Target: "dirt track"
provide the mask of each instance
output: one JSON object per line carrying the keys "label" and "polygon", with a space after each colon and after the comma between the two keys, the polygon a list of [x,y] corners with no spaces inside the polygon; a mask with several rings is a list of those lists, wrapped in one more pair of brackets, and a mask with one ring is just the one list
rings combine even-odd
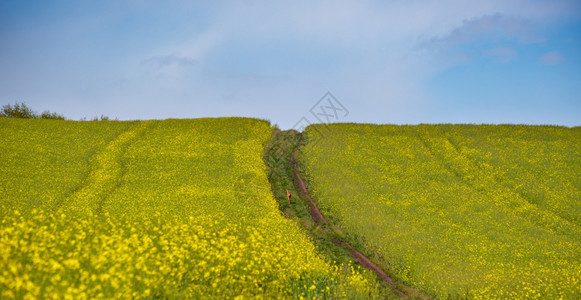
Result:
{"label": "dirt track", "polygon": [[293,180],[303,199],[308,199],[307,205],[309,206],[311,215],[317,223],[321,223],[327,224],[327,221],[321,213],[316,204],[311,198],[306,186],[304,182],[300,176],[293,153],[290,157],[293,169]]}
{"label": "dirt track", "polygon": [[[396,292],[402,297],[407,297],[407,295],[402,292],[397,288],[393,279],[389,276],[379,267],[375,264],[367,257],[361,253],[354,247],[348,243],[335,238],[333,238],[332,242],[349,252],[349,254],[359,262],[359,264],[376,273],[380,278],[393,287]],[[290,160],[292,164],[293,175],[293,179],[295,186],[299,191],[302,198],[308,200],[307,204],[309,207],[311,216],[318,223],[328,224],[327,220],[324,217],[311,197],[306,186],[299,173],[294,154],[294,149],[291,154]],[[301,139],[296,147],[299,147],[303,144]]]}

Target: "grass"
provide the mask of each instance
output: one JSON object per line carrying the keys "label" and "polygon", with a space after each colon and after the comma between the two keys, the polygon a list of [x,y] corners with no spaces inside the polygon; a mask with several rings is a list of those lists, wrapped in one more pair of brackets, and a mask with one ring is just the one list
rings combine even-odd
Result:
{"label": "grass", "polygon": [[[311,216],[310,211],[306,203],[307,199],[303,199],[293,183],[293,175],[292,165],[290,160],[291,154],[297,150],[301,134],[295,130],[283,131],[275,129],[269,143],[265,149],[265,161],[269,169],[269,178],[274,196],[277,201],[279,208],[287,218],[293,220],[299,224],[305,229],[314,240],[317,248],[319,252],[324,254],[331,260],[343,263],[353,262],[348,254],[331,242],[331,238],[341,238],[341,234],[324,224],[316,223]],[[291,200],[288,202],[286,191],[288,190],[291,194]]]}
{"label": "grass", "polygon": [[[264,158],[269,170],[268,176],[274,196],[278,203],[280,209],[288,219],[292,220],[301,226],[313,241],[318,253],[324,256],[328,261],[333,261],[338,265],[359,265],[350,255],[351,249],[336,242],[348,241],[389,274],[390,269],[365,251],[364,247],[355,239],[349,240],[337,225],[332,222],[326,223],[316,223],[311,214],[306,199],[302,198],[293,181],[293,167],[290,159],[293,154],[297,156],[301,152],[303,135],[294,130],[281,131],[276,127],[269,142],[265,148]],[[395,292],[394,287],[375,277],[376,284],[382,286],[376,296],[380,298],[396,299],[401,297]],[[401,282],[396,282],[396,287],[410,298],[425,298],[425,295]],[[297,161],[298,171],[301,176],[305,176],[301,163]],[[287,191],[291,192],[291,200],[287,200]]]}

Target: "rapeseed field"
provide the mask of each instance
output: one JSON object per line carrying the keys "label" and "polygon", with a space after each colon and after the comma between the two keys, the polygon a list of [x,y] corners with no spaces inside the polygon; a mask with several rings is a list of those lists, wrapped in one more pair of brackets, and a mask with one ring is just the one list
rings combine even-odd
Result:
{"label": "rapeseed field", "polygon": [[312,193],[324,214],[343,229],[351,238],[360,241],[368,250],[377,254],[397,278],[438,298],[580,299],[581,292],[581,129],[551,126],[469,125],[431,125],[403,126],[352,124],[312,125],[306,129],[307,142],[301,157]]}
{"label": "rapeseed field", "polygon": [[374,278],[367,272],[352,266],[338,266],[320,256],[312,242],[296,223],[282,216],[272,195],[262,158],[264,145],[271,135],[272,128],[268,122],[241,118],[119,122],[115,121],[83,122],[44,120],[0,119],[0,282],[0,299],[11,299],[188,298],[375,298],[379,288]]}

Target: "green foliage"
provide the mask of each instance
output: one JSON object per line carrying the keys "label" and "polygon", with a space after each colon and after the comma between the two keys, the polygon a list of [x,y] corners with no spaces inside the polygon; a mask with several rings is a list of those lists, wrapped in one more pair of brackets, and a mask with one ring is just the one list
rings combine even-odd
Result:
{"label": "green foliage", "polygon": [[[349,255],[351,249],[342,247],[339,242],[343,240],[344,236],[338,227],[331,224],[321,224],[314,221],[307,204],[308,200],[301,197],[301,193],[296,188],[293,182],[293,170],[290,158],[293,153],[297,154],[300,148],[300,141],[302,134],[294,130],[281,131],[280,129],[275,128],[269,141],[265,148],[264,159],[269,169],[268,178],[274,195],[280,209],[286,217],[298,223],[313,240],[319,254],[338,265],[344,266],[338,270],[347,275],[351,272],[350,266],[358,263]],[[361,273],[369,278],[367,291],[371,294],[361,294],[361,290],[355,288],[347,295],[347,299],[396,299],[401,297],[394,290],[392,286],[380,281],[375,274],[362,270]],[[287,191],[291,192],[291,200],[287,199]]]}
{"label": "green foliage", "polygon": [[64,116],[56,113],[57,112],[44,111],[39,115],[24,103],[20,103],[16,102],[14,105],[8,104],[3,106],[0,112],[0,117],[13,118],[38,119],[38,118],[47,119],[54,119],[65,120]]}
{"label": "green foliage", "polygon": [[57,112],[43,111],[40,116],[41,119],[50,119],[65,120],[65,117],[62,115],[55,113]]}
{"label": "green foliage", "polygon": [[362,242],[366,248],[378,254],[398,278],[440,298],[579,298],[581,294],[581,178],[581,128],[541,126],[485,126],[457,125],[386,126],[371,125],[338,124],[309,126],[306,131],[310,142],[304,148],[301,159],[309,176],[309,186],[323,213],[334,218],[346,233]]}
{"label": "green foliage", "polygon": [[19,103],[17,102],[13,105],[9,104],[5,105],[2,107],[2,111],[0,113],[0,117],[17,118],[38,118],[38,117],[35,112],[24,103]]}
{"label": "green foliage", "polygon": [[108,121],[111,119],[108,116],[102,115],[99,117],[97,117],[97,116],[92,119],[92,121]]}

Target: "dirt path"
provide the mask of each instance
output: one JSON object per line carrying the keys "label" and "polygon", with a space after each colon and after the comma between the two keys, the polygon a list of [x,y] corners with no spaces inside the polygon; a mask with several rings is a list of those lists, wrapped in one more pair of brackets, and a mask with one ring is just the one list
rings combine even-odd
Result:
{"label": "dirt path", "polygon": [[[393,279],[367,257],[360,252],[348,242],[342,241],[337,238],[333,238],[331,241],[345,250],[349,252],[350,255],[358,261],[360,265],[376,273],[380,278],[393,287],[394,290],[402,297],[406,298],[408,296],[398,289]],[[311,215],[316,222],[319,223],[328,224],[327,220],[324,217],[311,197],[306,186],[299,173],[294,153],[295,153],[296,149],[302,145],[302,137],[296,148],[291,153],[290,162],[291,160],[293,173],[292,174],[295,186],[300,193],[302,198],[308,200],[307,204],[309,207]]]}
{"label": "dirt path", "polygon": [[299,173],[294,156],[294,151],[290,159],[292,164],[293,172],[293,180],[296,187],[300,193],[302,198],[308,200],[307,204],[309,207],[311,215],[317,223],[321,223],[328,224],[327,221],[321,213],[316,204],[311,198],[307,188]]}

